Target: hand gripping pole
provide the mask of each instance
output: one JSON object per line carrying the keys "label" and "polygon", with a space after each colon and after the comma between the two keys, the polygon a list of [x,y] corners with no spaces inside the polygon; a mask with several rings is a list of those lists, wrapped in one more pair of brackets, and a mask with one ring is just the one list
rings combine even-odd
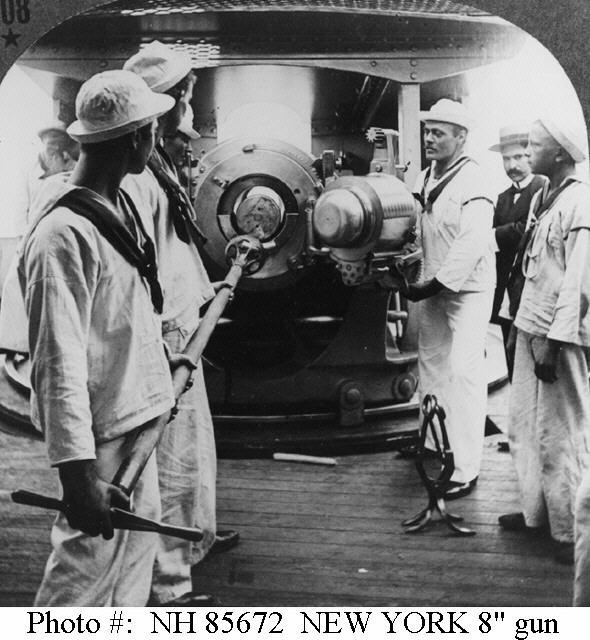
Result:
{"label": "hand gripping pole", "polygon": [[[176,526],[161,523],[154,520],[139,516],[131,512],[115,507],[111,507],[110,512],[113,527],[119,529],[154,532],[190,541],[197,542],[203,539],[203,533],[200,529]],[[35,493],[18,489],[10,494],[12,501],[16,503],[64,512],[65,506],[62,501]]]}
{"label": "hand gripping pole", "polygon": [[[258,240],[250,236],[237,236],[226,246],[226,256],[231,263],[231,267],[220,289],[210,304],[197,329],[182,352],[194,362],[198,362],[218,321],[231,298],[242,275],[250,275],[261,268],[264,259],[262,245]],[[130,495],[133,490],[139,477],[156,446],[166,426],[174,416],[175,411],[173,410],[148,422],[131,433],[126,446],[127,452],[112,482]],[[174,392],[176,401],[192,383],[191,377],[193,369],[182,363],[172,374]]]}

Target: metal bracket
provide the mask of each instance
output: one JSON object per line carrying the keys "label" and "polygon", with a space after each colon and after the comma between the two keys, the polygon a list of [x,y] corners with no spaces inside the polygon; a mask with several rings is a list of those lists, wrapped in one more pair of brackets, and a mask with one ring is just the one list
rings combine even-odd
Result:
{"label": "metal bracket", "polygon": [[[416,533],[424,530],[432,520],[435,510],[439,513],[443,522],[457,535],[466,536],[473,536],[476,532],[471,529],[455,524],[463,520],[461,516],[451,513],[447,510],[444,497],[451,477],[455,469],[453,453],[450,446],[444,420],[446,416],[443,408],[438,405],[435,395],[427,395],[424,399],[422,407],[424,418],[421,429],[416,466],[419,475],[427,490],[429,499],[427,507],[414,516],[402,522],[406,533]],[[428,432],[432,436],[440,466],[439,476],[435,478],[429,475],[425,468],[425,443]],[[436,419],[438,426],[434,423]]]}

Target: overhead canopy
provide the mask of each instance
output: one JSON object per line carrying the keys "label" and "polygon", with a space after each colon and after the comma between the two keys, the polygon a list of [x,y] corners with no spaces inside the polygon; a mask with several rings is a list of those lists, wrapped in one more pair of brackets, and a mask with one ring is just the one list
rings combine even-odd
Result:
{"label": "overhead canopy", "polygon": [[524,33],[500,18],[462,4],[441,0],[335,0],[325,1],[261,0],[240,2],[221,0],[128,0],[103,6],[68,21],[48,34],[25,53],[21,61],[30,66],[81,79],[107,68],[118,68],[141,44],[155,38],[188,49],[196,67],[258,63],[294,64],[368,73],[400,82],[424,83],[514,55],[523,41]]}

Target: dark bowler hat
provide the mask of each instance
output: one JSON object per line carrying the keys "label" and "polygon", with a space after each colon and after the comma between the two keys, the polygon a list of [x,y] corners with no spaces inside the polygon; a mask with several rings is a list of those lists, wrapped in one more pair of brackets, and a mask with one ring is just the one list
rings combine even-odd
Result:
{"label": "dark bowler hat", "polygon": [[509,126],[502,127],[499,132],[499,143],[492,145],[488,150],[495,152],[501,152],[503,147],[518,144],[526,147],[528,143],[528,138],[529,136],[527,128],[521,125],[507,125]]}

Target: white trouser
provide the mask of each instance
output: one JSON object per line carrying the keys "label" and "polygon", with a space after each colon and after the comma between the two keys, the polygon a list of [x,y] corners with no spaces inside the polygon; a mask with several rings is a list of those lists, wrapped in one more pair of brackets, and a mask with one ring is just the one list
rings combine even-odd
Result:
{"label": "white trouser", "polygon": [[[478,476],[482,457],[487,397],[487,381],[485,369],[485,342],[494,290],[456,293],[445,291],[420,302],[418,310],[419,324],[419,386],[421,402],[426,394],[434,394],[446,413],[446,424],[450,445],[454,453],[455,469],[452,480],[464,483],[472,480]],[[429,438],[426,444],[431,449],[435,445]]]}
{"label": "white trouser", "polygon": [[518,329],[513,378],[510,396],[509,421],[509,432],[510,449],[517,473],[525,522],[530,528],[549,525],[552,537],[561,542],[572,542],[574,538],[574,509],[575,497],[584,469],[588,466],[590,447],[590,405],[587,358],[585,349],[576,345],[565,345],[559,355],[556,381],[552,383],[543,382],[535,376],[533,355],[534,337]]}
{"label": "white trouser", "polygon": [[[213,425],[206,392],[201,362],[199,367],[193,374],[194,385],[179,398],[177,416],[168,426],[157,448],[160,490],[162,503],[162,520],[167,523],[187,527],[198,526],[205,534],[202,541],[193,543],[176,538],[160,536],[155,564],[151,598],[158,603],[164,603],[192,590],[191,567],[205,556],[215,540],[216,522],[216,477],[217,465]],[[195,326],[165,332],[164,338],[173,354],[182,351]]]}
{"label": "white trouser", "polygon": [[[70,528],[64,516],[59,514],[54,523],[51,533],[52,551],[47,562],[44,575],[35,600],[35,606],[95,607],[100,606],[145,606],[148,599],[158,536],[153,533],[116,530],[112,540],[105,540],[101,537],[91,537],[77,530]],[[152,455],[140,477],[132,496],[132,505],[137,515],[159,520],[160,504],[155,456]],[[97,466],[100,476],[106,480],[111,480],[122,461],[122,446],[124,438],[117,439],[97,446]]]}
{"label": "white trouser", "polygon": [[586,469],[584,477],[577,493],[575,512],[575,573],[573,606],[590,606],[590,469]]}

